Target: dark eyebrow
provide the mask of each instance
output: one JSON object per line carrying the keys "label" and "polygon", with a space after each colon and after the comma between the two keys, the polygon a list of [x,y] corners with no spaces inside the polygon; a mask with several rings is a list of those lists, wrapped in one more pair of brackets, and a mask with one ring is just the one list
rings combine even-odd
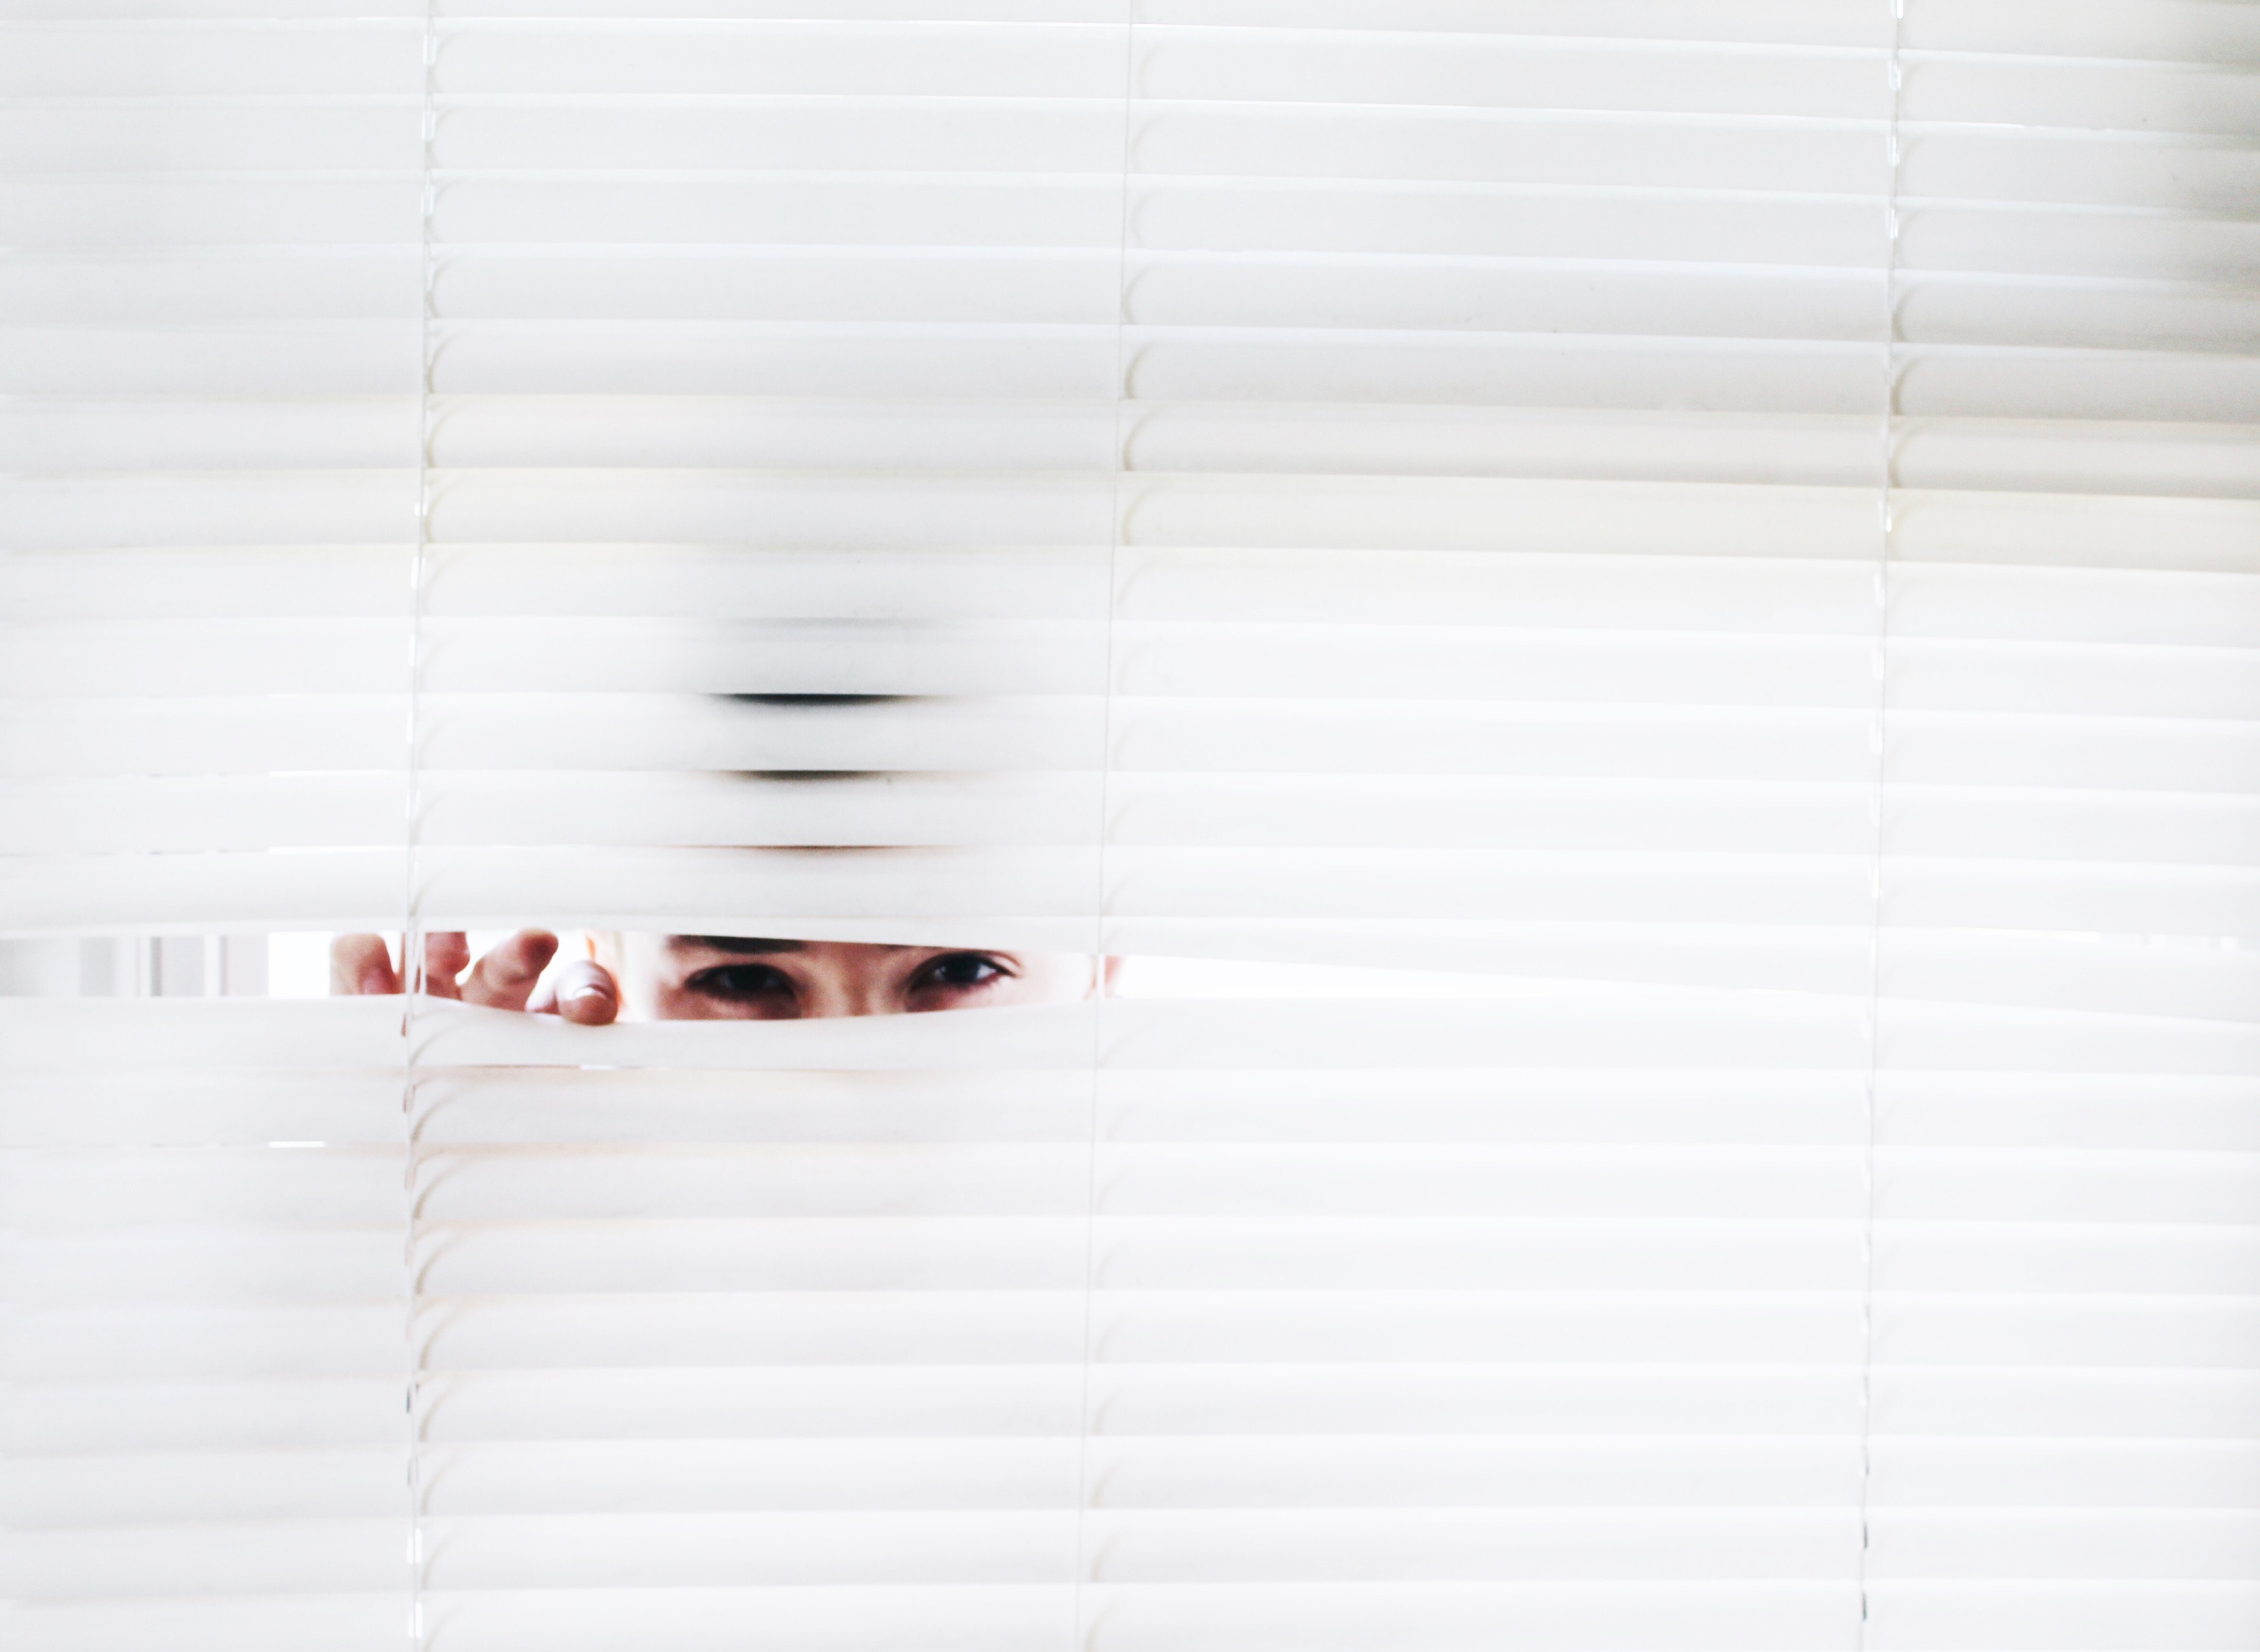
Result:
{"label": "dark eyebrow", "polygon": [[755,955],[797,952],[805,949],[805,943],[796,940],[697,935],[671,935],[667,938],[669,947],[694,947],[743,955]]}

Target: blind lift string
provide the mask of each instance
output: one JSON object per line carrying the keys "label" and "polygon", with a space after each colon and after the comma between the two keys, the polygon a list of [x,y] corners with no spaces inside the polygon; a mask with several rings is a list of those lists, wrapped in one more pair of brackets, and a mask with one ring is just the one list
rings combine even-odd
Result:
{"label": "blind lift string", "polygon": [[1871,1596],[1873,1448],[1877,1178],[1880,1017],[1886,831],[1888,667],[1895,504],[1895,424],[1900,368],[1898,314],[1901,103],[1904,78],[1901,49],[1906,0],[1891,0],[1885,144],[1885,260],[1883,271],[1882,384],[1877,497],[1877,537],[1873,580],[1874,634],[1871,648],[1873,693],[1870,721],[1871,773],[1870,916],[1868,989],[1864,1020],[1866,1069],[1863,1083],[1863,1128],[1861,1257],[1858,1488],[1857,1647],[1867,1648],[1872,1615]]}
{"label": "blind lift string", "polygon": [[1138,0],[1125,0],[1119,202],[1110,463],[1110,518],[1105,586],[1105,605],[1096,843],[1096,880],[1091,948],[1093,971],[1091,1074],[1087,1129],[1083,1322],[1076,1417],[1077,1436],[1074,1513],[1074,1569],[1071,1580],[1068,1644],[1071,1652],[1082,1652],[1085,1643],[1084,1602],[1090,1444],[1094,1427],[1091,1413],[1092,1367],[1095,1362],[1096,1232],[1099,1188],[1098,1165],[1105,1051],[1107,852],[1111,826],[1111,786],[1114,690],[1115,597],[1122,528],[1125,412],[1128,397],[1126,343],[1128,298],[1127,253],[1132,209],[1131,174]]}
{"label": "blind lift string", "polygon": [[433,482],[432,464],[435,272],[433,222],[436,206],[436,71],[439,41],[434,0],[425,0],[422,48],[416,535],[410,570],[410,618],[401,979],[403,991],[404,1267],[403,1296],[405,1391],[408,1605],[406,1641],[411,1652],[422,1652],[427,1638],[424,1604],[423,1355],[420,1336],[419,1153],[421,1124],[414,1019],[426,985],[418,884],[418,852],[423,802],[419,761],[425,595],[430,552]]}

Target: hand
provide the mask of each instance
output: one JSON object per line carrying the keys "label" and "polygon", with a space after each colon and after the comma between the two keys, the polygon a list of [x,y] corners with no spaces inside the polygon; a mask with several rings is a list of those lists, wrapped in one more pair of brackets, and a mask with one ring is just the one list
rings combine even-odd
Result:
{"label": "hand", "polygon": [[[467,935],[461,932],[436,933],[425,937],[425,991],[475,1005],[559,1015],[567,1021],[591,1026],[610,1024],[618,1017],[620,996],[617,983],[603,966],[589,959],[569,964],[548,984],[540,984],[540,977],[557,950],[557,936],[542,930],[521,930],[497,947],[464,976],[470,956]],[[331,995],[393,995],[404,990],[383,936],[371,933],[338,935],[331,949]]]}

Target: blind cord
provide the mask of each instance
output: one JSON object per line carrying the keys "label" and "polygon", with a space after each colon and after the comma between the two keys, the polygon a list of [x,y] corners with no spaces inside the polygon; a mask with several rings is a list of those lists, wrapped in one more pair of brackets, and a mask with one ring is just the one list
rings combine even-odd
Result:
{"label": "blind cord", "polygon": [[1891,583],[1894,528],[1895,418],[1899,366],[1897,310],[1898,250],[1899,233],[1900,101],[1904,78],[1900,51],[1906,0],[1891,0],[1885,144],[1885,260],[1883,275],[1882,384],[1879,452],[1877,553],[1873,583],[1875,630],[1871,654],[1873,693],[1869,735],[1872,759],[1871,800],[1870,981],[1865,1018],[1866,1068],[1863,1085],[1863,1130],[1858,1474],[1857,1642],[1861,1649],[1868,1646],[1872,1611],[1871,1593],[1875,1301],[1875,1240],[1880,1053],[1881,945],[1883,933]]}
{"label": "blind cord", "polygon": [[420,1114],[414,1020],[426,983],[418,883],[421,806],[419,762],[422,635],[433,497],[433,347],[435,273],[433,223],[436,205],[436,69],[439,39],[433,0],[426,0],[423,27],[418,297],[419,302],[416,534],[410,571],[410,623],[401,978],[403,992],[404,1262],[403,1311],[407,1377],[405,1391],[408,1587],[407,1641],[411,1652],[425,1648],[422,1448],[423,1411],[418,1229]]}
{"label": "blind cord", "polygon": [[1074,1552],[1069,1645],[1071,1652],[1080,1652],[1085,1641],[1084,1610],[1092,1365],[1094,1362],[1096,1226],[1098,1198],[1098,1162],[1105,1060],[1106,926],[1114,673],[1115,594],[1122,526],[1122,478],[1126,467],[1124,436],[1126,400],[1127,248],[1131,212],[1131,173],[1136,39],[1135,0],[1130,0],[1124,27],[1120,172],[1113,372],[1113,412],[1110,454],[1110,520],[1105,586],[1104,676],[1101,688],[1095,892],[1091,947],[1094,977],[1091,1076],[1087,1137],[1082,1355],[1078,1392]]}

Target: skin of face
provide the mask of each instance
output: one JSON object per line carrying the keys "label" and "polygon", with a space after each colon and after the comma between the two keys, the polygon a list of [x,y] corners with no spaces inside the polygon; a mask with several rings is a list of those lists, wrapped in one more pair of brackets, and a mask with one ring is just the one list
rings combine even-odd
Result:
{"label": "skin of face", "polygon": [[[604,1025],[624,1015],[637,1019],[817,1019],[1077,1002],[1110,992],[1120,961],[1073,955],[690,935],[607,934],[591,937],[590,958],[568,962],[542,980],[559,943],[547,930],[520,930],[472,965],[466,935],[452,932],[426,936],[422,990],[480,1006],[555,1014],[581,1025]],[[364,933],[339,936],[332,948],[332,991],[336,996],[396,994],[404,990],[382,936]]]}
{"label": "skin of face", "polygon": [[1112,972],[1080,955],[855,943],[654,934],[597,936],[595,955],[621,988],[621,1013],[633,1019],[784,1019],[868,1016],[1076,1002],[1098,995]]}

